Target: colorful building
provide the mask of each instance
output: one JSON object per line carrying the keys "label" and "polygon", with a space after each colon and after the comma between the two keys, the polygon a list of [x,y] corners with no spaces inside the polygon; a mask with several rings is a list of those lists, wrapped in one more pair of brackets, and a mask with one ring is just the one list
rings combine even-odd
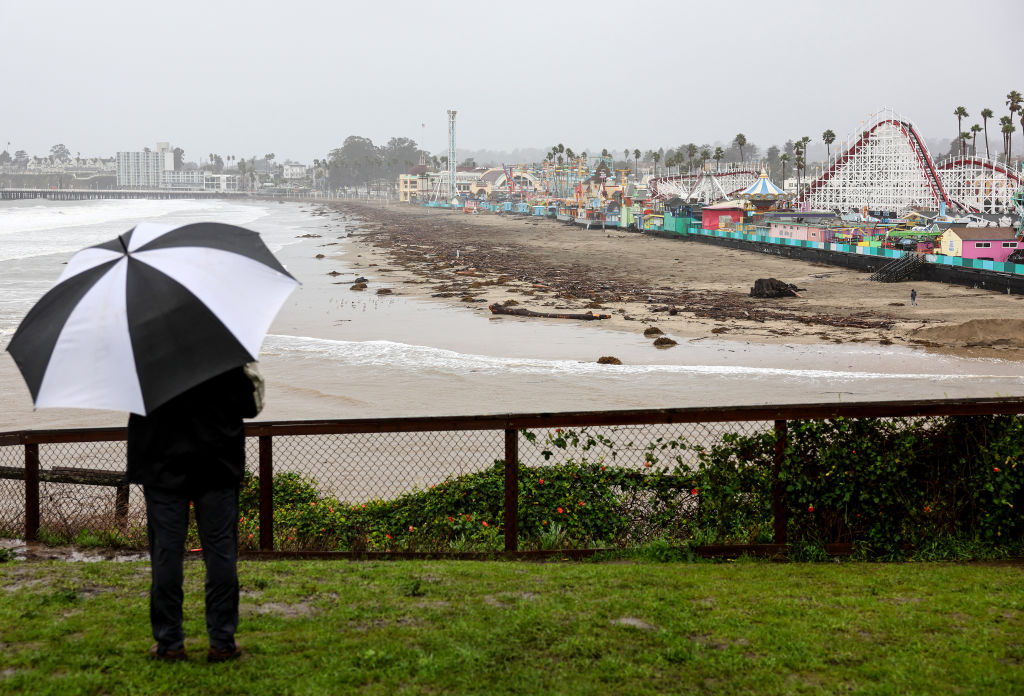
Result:
{"label": "colorful building", "polygon": [[970,228],[964,227],[955,227],[947,229],[939,238],[939,244],[935,252],[946,255],[972,259],[984,259],[999,262],[1005,262],[1008,256],[1022,246],[1013,228],[1003,227]]}
{"label": "colorful building", "polygon": [[732,200],[709,206],[705,206],[702,210],[702,228],[708,230],[716,230],[742,222],[746,212],[746,207],[743,201]]}

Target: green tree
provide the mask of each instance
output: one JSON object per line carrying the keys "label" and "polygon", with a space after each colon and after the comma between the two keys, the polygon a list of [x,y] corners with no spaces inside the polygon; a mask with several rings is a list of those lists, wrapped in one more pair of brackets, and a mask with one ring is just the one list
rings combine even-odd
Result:
{"label": "green tree", "polygon": [[686,146],[686,150],[688,159],[688,167],[692,170],[694,161],[697,157],[698,153],[698,148],[695,143],[690,143]]}
{"label": "green tree", "polygon": [[782,182],[783,188],[785,187],[786,173],[786,165],[790,160],[790,156],[786,153],[782,153],[779,157],[782,169]]}
{"label": "green tree", "polygon": [[822,134],[822,141],[826,144],[827,150],[827,159],[830,159],[830,146],[836,139],[836,134],[830,129],[826,129]]}
{"label": "green tree", "polygon": [[711,158],[712,154],[709,148],[706,146],[701,149],[700,153],[700,157],[701,169],[703,169],[707,160]]}
{"label": "green tree", "polygon": [[739,150],[740,158],[741,163],[744,159],[743,154],[743,148],[747,143],[747,138],[743,133],[739,133],[735,136],[733,141]]}
{"label": "green tree", "polygon": [[652,159],[654,163],[655,173],[656,177],[658,173],[658,164],[662,156],[660,152],[654,152],[652,155]]}
{"label": "green tree", "polygon": [[803,172],[806,177],[807,151],[807,146],[811,143],[811,138],[808,136],[804,136],[799,140],[802,145],[803,155]]}
{"label": "green tree", "polygon": [[987,134],[987,120],[993,117],[993,110],[986,108],[981,110],[980,114],[983,120],[983,124],[985,136],[986,152],[986,158],[990,160],[989,144]]}
{"label": "green tree", "polygon": [[14,156],[13,165],[17,168],[22,169],[26,169],[30,158],[28,154],[25,150],[19,150],[15,152]]}
{"label": "green tree", "polygon": [[976,140],[977,134],[983,130],[981,125],[975,124],[971,126],[970,130],[973,136],[972,139],[972,154],[976,156]]}
{"label": "green tree", "polygon": [[182,169],[184,152],[182,148],[177,147],[173,149],[174,166],[174,170],[179,171]]}
{"label": "green tree", "polygon": [[[969,115],[964,106],[958,106],[954,111],[954,115],[957,117],[958,125],[957,129],[959,133],[957,134],[962,134],[962,119],[967,118]],[[961,156],[964,156],[963,147],[963,141],[961,138]]]}
{"label": "green tree", "polygon": [[1012,153],[1012,135],[1016,129],[1010,116],[1004,116],[1000,118],[1001,131],[1003,135],[1005,160],[1008,168]]}
{"label": "green tree", "polygon": [[1021,124],[1024,129],[1024,108],[1021,107],[1024,102],[1024,96],[1019,92],[1015,90],[1007,94],[1006,104],[1009,110],[1009,115],[1011,128],[1008,132],[1007,139],[1007,163],[1008,167],[1012,156],[1012,133],[1016,130],[1012,123],[1015,113],[1021,113]]}
{"label": "green tree", "polygon": [[71,151],[62,143],[51,146],[50,152],[50,156],[54,159],[60,162],[68,162],[71,158]]}
{"label": "green tree", "polygon": [[636,147],[633,151],[634,163],[635,165],[634,170],[637,176],[639,175],[638,161],[641,154],[640,150]]}
{"label": "green tree", "polygon": [[716,170],[720,170],[720,163],[721,159],[725,156],[724,150],[720,147],[716,147],[712,156],[712,157],[716,162]]}
{"label": "green tree", "polygon": [[10,154],[7,150],[3,150],[0,154],[0,166],[9,165],[13,160]]}
{"label": "green tree", "polygon": [[961,132],[959,137],[960,143],[960,147],[961,157],[964,157],[967,149],[966,142],[971,140],[973,134],[969,131],[964,131],[966,132]]}
{"label": "green tree", "polygon": [[768,172],[774,176],[781,166],[780,157],[781,152],[778,146],[773,145],[768,148],[766,152],[766,156]]}

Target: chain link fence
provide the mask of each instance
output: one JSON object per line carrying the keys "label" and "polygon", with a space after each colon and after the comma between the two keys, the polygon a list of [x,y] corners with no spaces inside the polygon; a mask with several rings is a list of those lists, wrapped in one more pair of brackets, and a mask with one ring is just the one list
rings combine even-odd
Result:
{"label": "chain link fence", "polygon": [[[242,549],[270,551],[433,552],[546,550],[569,544],[579,547],[643,543],[669,531],[677,537],[693,536],[702,496],[688,475],[697,470],[704,454],[725,443],[759,442],[761,461],[739,462],[769,472],[778,465],[787,420],[816,418],[897,417],[1024,412],[1022,398],[807,406],[661,410],[455,418],[388,419],[322,422],[258,423],[247,424],[247,477],[243,485],[240,536]],[[140,548],[147,546],[145,510],[141,488],[125,482],[125,434],[122,428],[93,431],[34,431],[0,434],[0,535],[53,542],[85,542]],[[784,541],[785,512],[774,501],[761,499],[750,503],[775,510],[775,538],[769,524],[757,541]],[[575,525],[589,531],[573,539],[566,532]],[[764,458],[774,445],[776,461]]]}

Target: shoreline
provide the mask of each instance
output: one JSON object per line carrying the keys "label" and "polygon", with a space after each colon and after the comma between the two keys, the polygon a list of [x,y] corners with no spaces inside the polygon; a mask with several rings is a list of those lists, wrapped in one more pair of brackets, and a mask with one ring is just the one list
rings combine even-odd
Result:
{"label": "shoreline", "polygon": [[[513,301],[515,307],[539,312],[607,314],[610,318],[578,323],[637,334],[654,327],[669,337],[689,341],[711,338],[725,341],[776,344],[845,344],[899,345],[957,357],[1024,361],[1024,296],[924,281],[889,284],[869,281],[869,274],[857,270],[615,229],[587,229],[543,218],[469,214],[406,204],[369,204],[342,201],[326,207],[359,219],[361,229],[351,234],[352,246],[339,256],[373,279],[364,292],[375,292],[379,283],[395,285],[393,292],[449,303],[489,314],[488,305]],[[772,277],[798,286],[801,297],[751,298],[749,291],[756,279]],[[918,306],[909,305],[910,288],[917,289]],[[542,318],[531,321],[574,321]]]}

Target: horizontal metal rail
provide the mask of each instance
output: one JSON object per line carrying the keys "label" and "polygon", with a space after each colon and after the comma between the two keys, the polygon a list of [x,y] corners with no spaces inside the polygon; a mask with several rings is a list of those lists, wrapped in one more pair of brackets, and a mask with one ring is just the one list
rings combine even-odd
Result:
{"label": "horizontal metal rail", "polygon": [[[881,418],[1024,414],[1024,397],[987,398],[714,407],[424,417],[252,422],[245,425],[246,437],[258,439],[260,512],[259,557],[288,552],[274,551],[273,509],[273,437],[347,434],[476,431],[503,431],[504,437],[505,484],[504,489],[504,554],[539,555],[518,550],[518,525],[519,435],[522,430],[581,427],[716,423],[754,421],[773,422],[776,436],[773,471],[774,543],[744,546],[715,546],[697,550],[708,555],[729,555],[743,551],[771,556],[782,554],[786,547],[786,512],[777,478],[783,462],[788,421],[846,418]],[[127,505],[127,485],[119,472],[84,480],[89,471],[76,475],[64,468],[40,470],[39,445],[91,442],[116,442],[126,440],[126,428],[28,430],[0,433],[0,447],[24,446],[24,470],[5,467],[1,477],[24,479],[25,538],[31,541],[37,537],[40,521],[39,481],[119,486],[116,504],[119,520],[123,520]],[[298,552],[304,557],[377,557],[377,552],[330,553],[322,552]],[[849,549],[838,544],[830,551],[837,554],[849,553]],[[401,552],[381,552],[383,557],[404,557]],[[492,557],[496,554],[468,554],[464,557]],[[573,553],[564,550],[551,552],[564,555]]]}

